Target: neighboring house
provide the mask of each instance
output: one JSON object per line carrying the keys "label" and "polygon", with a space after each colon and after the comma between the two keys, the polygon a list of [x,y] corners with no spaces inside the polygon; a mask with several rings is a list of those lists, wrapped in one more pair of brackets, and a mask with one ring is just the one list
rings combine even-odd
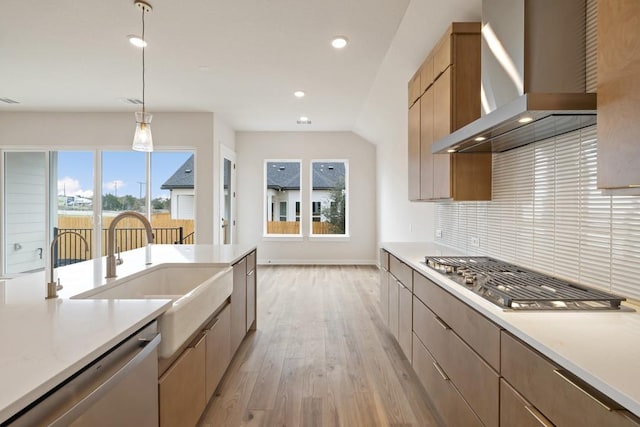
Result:
{"label": "neighboring house", "polygon": [[[300,221],[300,164],[292,162],[269,162],[267,169],[267,221]],[[311,197],[313,222],[327,220],[321,216],[322,210],[330,206],[331,192],[345,176],[345,165],[341,162],[327,162],[325,163],[313,163],[312,185],[313,189]]]}
{"label": "neighboring house", "polygon": [[171,219],[194,219],[195,205],[195,201],[194,178],[195,174],[194,167],[194,157],[192,154],[175,172],[174,174],[161,185],[161,189],[166,189],[170,191]]}

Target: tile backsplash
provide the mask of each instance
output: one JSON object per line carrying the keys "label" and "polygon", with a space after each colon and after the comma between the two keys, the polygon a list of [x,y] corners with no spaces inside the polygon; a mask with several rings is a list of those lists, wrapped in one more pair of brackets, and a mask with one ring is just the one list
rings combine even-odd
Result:
{"label": "tile backsplash", "polygon": [[469,254],[488,255],[573,281],[611,291],[635,299],[640,298],[640,196],[605,196],[596,188],[597,170],[597,138],[596,125],[584,129],[502,153],[493,154],[493,199],[488,202],[439,202],[436,206],[436,230],[442,230],[442,237],[435,237],[436,241],[461,249]]}

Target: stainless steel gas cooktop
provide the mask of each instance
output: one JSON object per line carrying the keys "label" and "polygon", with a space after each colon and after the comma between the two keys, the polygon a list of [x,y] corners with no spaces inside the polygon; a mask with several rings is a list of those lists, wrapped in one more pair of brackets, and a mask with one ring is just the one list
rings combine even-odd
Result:
{"label": "stainless steel gas cooktop", "polygon": [[579,285],[488,257],[432,257],[428,256],[424,258],[428,267],[446,276],[455,282],[466,287],[484,298],[505,309],[522,310],[616,310],[620,308],[620,304],[625,298],[606,292]]}

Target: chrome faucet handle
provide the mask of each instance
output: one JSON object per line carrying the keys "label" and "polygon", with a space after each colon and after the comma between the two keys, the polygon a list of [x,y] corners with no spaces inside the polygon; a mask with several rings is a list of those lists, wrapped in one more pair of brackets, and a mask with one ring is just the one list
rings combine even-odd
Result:
{"label": "chrome faucet handle", "polygon": [[117,247],[117,254],[116,265],[120,265],[124,262],[120,255],[120,247]]}

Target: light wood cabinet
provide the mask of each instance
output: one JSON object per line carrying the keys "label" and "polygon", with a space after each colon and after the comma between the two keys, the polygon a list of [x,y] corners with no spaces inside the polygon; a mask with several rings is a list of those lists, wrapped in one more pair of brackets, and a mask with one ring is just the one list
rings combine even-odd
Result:
{"label": "light wood cabinet", "polygon": [[420,87],[420,70],[418,70],[411,79],[408,84],[408,94],[409,92],[408,100],[409,108],[417,101],[421,94]]}
{"label": "light wood cabinet", "polygon": [[437,363],[417,336],[413,334],[413,367],[416,374],[428,393],[430,398],[442,420],[444,421],[444,425],[451,426],[479,427],[483,425],[480,420],[460,394],[451,381],[444,370]]}
{"label": "light wood cabinet", "polygon": [[640,82],[638,78],[640,74],[640,26],[637,21],[640,14],[640,2],[631,0],[599,0],[597,29],[598,51],[598,108],[597,112],[598,150],[598,188],[611,189],[636,188],[631,191],[640,195],[640,167],[640,147],[637,136],[640,132],[640,122],[637,118],[637,114],[640,109]]}
{"label": "light wood cabinet", "polygon": [[398,342],[406,357],[411,363],[412,357],[413,313],[412,303],[413,295],[410,289],[404,286],[400,282],[399,293],[399,299]]}
{"label": "light wood cabinet", "polygon": [[421,339],[437,363],[443,368],[450,380],[481,420],[485,426],[499,426],[499,375],[485,362],[462,340],[455,334],[451,327],[416,298],[414,302],[414,318],[416,334]]}
{"label": "light wood cabinet", "polygon": [[205,372],[205,340],[206,334],[202,333],[193,345],[187,348],[166,372],[159,378],[159,409],[160,427],[178,426],[196,425],[206,405]]}
{"label": "light wood cabinet", "polygon": [[256,252],[255,251],[247,255],[247,265],[246,288],[246,332],[252,330],[256,330],[257,322],[256,323],[257,315],[257,307],[256,303],[257,283],[256,260]]}
{"label": "light wood cabinet", "polygon": [[414,294],[448,325],[486,361],[498,372],[500,369],[500,328],[485,317],[419,273],[414,271]]}
{"label": "light wood cabinet", "polygon": [[410,200],[419,200],[421,196],[421,121],[420,115],[422,102],[421,100],[410,107],[408,115],[408,196]]}
{"label": "light wood cabinet", "polygon": [[246,318],[247,302],[246,293],[247,260],[246,257],[233,265],[233,288],[231,298],[231,327],[230,338],[231,354],[234,355],[246,334],[247,329]]}
{"label": "light wood cabinet", "polygon": [[398,339],[399,305],[399,300],[400,284],[396,278],[390,275],[389,280],[389,308],[388,313],[389,319],[388,326],[397,342]]}
{"label": "light wood cabinet", "polygon": [[393,255],[389,255],[389,269],[390,273],[394,276],[406,287],[411,291],[413,291],[413,281],[412,268]]}
{"label": "light wood cabinet", "polygon": [[505,381],[501,378],[500,383],[500,425],[514,427],[553,427],[553,424],[548,420],[529,402],[523,397]]}
{"label": "light wood cabinet", "polygon": [[389,265],[389,255],[387,251],[381,249],[380,254],[380,260],[379,282],[380,304],[380,309],[384,324],[387,326],[389,325],[389,275],[388,271]]}
{"label": "light wood cabinet", "polygon": [[621,406],[592,388],[569,372],[553,363],[537,352],[508,333],[502,331],[501,372],[505,380],[549,420],[557,426],[606,426],[611,427],[640,425],[640,421],[621,408]]}
{"label": "light wood cabinet", "polygon": [[[434,140],[433,136],[434,130],[434,88],[431,84],[420,99],[420,116],[417,125],[419,132],[419,153],[419,157],[415,157],[416,168],[418,172],[409,182],[409,186],[415,186],[419,181],[420,193],[413,200],[430,200],[438,197],[433,193],[436,186],[434,174],[434,155],[432,154],[431,147]],[[430,65],[433,67],[433,60]],[[411,151],[409,154],[411,159]]]}
{"label": "light wood cabinet", "polygon": [[[424,62],[420,70],[423,92],[418,103],[412,104],[413,111],[409,110],[409,200],[433,200],[442,199],[465,200],[491,200],[491,166],[492,158],[490,153],[461,154],[461,153],[432,155],[431,149],[434,142],[480,117],[480,23],[453,23]],[[420,143],[416,143],[416,136],[419,132]],[[427,83],[429,76],[433,76],[433,82]],[[415,111],[418,104],[420,112]],[[419,125],[415,122],[419,116]]]}
{"label": "light wood cabinet", "polygon": [[231,360],[230,341],[230,305],[227,305],[215,318],[212,324],[206,330],[205,374],[206,386],[205,398],[208,403],[214,393]]}

